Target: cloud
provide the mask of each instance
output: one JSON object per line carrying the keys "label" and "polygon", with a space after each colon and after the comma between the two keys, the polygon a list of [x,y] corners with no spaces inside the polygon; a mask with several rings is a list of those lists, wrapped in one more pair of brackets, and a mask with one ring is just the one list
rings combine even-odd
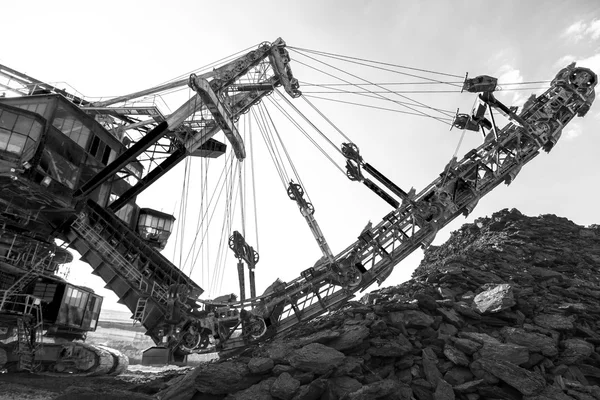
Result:
{"label": "cloud", "polygon": [[588,22],[581,20],[574,23],[565,29],[562,36],[566,37],[575,42],[578,42],[584,39],[588,39],[595,40],[600,38],[600,19],[593,19],[592,21]]}
{"label": "cloud", "polygon": [[585,67],[589,68],[597,74],[600,74],[600,52],[589,57],[577,61],[577,66]]}
{"label": "cloud", "polygon": [[592,40],[596,40],[596,39],[600,38],[600,20],[596,19],[590,23],[586,32],[587,33],[589,34]]}
{"label": "cloud", "polygon": [[587,24],[583,21],[577,21],[571,25],[564,31],[563,36],[570,38],[575,41],[579,41],[583,39]]}
{"label": "cloud", "polygon": [[589,68],[597,74],[600,75],[600,52],[591,56],[584,58],[579,58],[575,56],[571,55],[567,55],[562,57],[555,62],[554,65],[555,68],[562,68],[568,65],[575,60],[577,66]]}
{"label": "cloud", "polygon": [[568,127],[564,133],[564,136],[565,140],[573,140],[578,137],[583,133],[583,131],[581,127],[578,123],[574,122],[571,122],[568,126]]}
{"label": "cloud", "polygon": [[507,97],[512,94],[512,105],[522,105],[527,97],[526,91],[510,91],[510,89],[519,88],[519,85],[514,85],[524,82],[524,78],[521,74],[520,70],[514,68],[508,64],[503,64],[495,74],[498,78],[498,84],[504,91],[500,93]]}
{"label": "cloud", "polygon": [[559,69],[559,68],[563,68],[568,65],[572,62],[576,60],[576,57],[572,55],[565,55],[559,59],[554,63],[553,67]]}

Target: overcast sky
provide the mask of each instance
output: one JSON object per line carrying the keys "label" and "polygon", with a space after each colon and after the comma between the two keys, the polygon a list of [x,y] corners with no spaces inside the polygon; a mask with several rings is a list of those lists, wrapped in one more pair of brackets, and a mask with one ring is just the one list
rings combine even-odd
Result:
{"label": "overcast sky", "polygon": [[[282,37],[289,46],[327,52],[448,73],[457,76],[485,74],[500,77],[500,84],[551,80],[557,71],[573,60],[600,73],[600,4],[596,1],[499,1],[296,1],[104,1],[100,3],[57,1],[3,2],[1,63],[47,82],[65,82],[87,97],[117,96],[159,84],[258,43]],[[595,104],[584,119],[577,119],[568,126],[557,147],[549,154],[543,153],[524,169],[510,187],[502,186],[480,201],[478,208],[466,219],[459,218],[438,234],[435,244],[441,243],[462,224],[504,208],[517,208],[527,215],[558,214],[585,226],[600,221],[597,205],[600,138],[600,108]],[[311,99],[361,150],[362,156],[406,191],[413,185],[418,191],[437,177],[454,152],[461,134],[435,120]],[[321,156],[295,142],[293,129],[282,127],[281,134],[290,140],[290,150],[317,212],[315,216],[335,254],[352,243],[368,220],[376,224],[391,208],[361,185],[348,180]],[[251,243],[258,241],[261,259],[257,267],[257,284],[259,293],[277,277],[290,281],[320,258],[320,252],[296,207],[287,197],[266,156],[257,163],[257,186],[269,194],[258,198],[259,239],[248,233]],[[176,169],[137,201],[143,206],[173,212],[181,206],[182,168]],[[475,98],[472,94],[453,95],[441,94],[413,95],[417,100],[449,110],[468,111]],[[90,286],[106,296],[106,307],[115,308],[115,296],[101,289],[103,285],[85,264],[73,263],[70,276],[78,283]],[[236,260],[230,255],[223,273],[223,283],[212,288],[211,296],[237,290]],[[419,251],[399,265],[385,284],[396,284],[408,279],[422,256]],[[291,51],[294,76],[305,82],[318,79],[314,72],[300,64],[310,60]],[[209,265],[196,265],[192,277],[207,289],[214,272]],[[504,91],[499,97],[508,104],[522,104],[529,94],[543,91]],[[481,143],[474,132],[463,141],[461,154]],[[177,261],[181,258],[171,242],[164,255]],[[365,78],[377,83],[389,78],[374,71]],[[185,223],[195,230],[195,219]],[[192,171],[191,183],[200,180]],[[198,198],[189,200],[189,204],[198,204]],[[242,230],[236,221],[232,229]],[[180,104],[168,104],[173,110]],[[216,237],[209,246],[217,246]],[[222,168],[222,163],[210,168]]]}

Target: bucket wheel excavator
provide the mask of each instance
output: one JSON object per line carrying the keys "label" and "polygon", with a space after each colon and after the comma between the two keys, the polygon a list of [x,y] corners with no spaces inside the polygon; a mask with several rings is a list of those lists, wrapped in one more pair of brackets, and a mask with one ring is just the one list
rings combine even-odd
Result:
{"label": "bucket wheel excavator", "polygon": [[[471,114],[456,113],[452,127],[481,133],[483,142],[460,159],[454,158],[423,190],[403,190],[363,158],[356,143],[344,142],[339,149],[346,161],[347,178],[363,184],[393,207],[377,224],[368,224],[355,241],[337,255],[332,252],[315,218],[315,209],[301,184],[290,181],[286,189],[290,199],[295,202],[324,256],[289,282],[276,281],[261,295],[256,295],[254,271],[260,257],[240,232],[233,232],[228,244],[238,261],[241,298],[226,296],[210,300],[200,300],[203,289],[160,253],[172,229],[174,217],[136,204],[137,196],[187,157],[219,157],[227,146],[213,138],[221,130],[238,160],[246,158],[246,149],[236,123],[240,117],[280,87],[286,92],[285,103],[302,95],[285,42],[278,38],[211,70],[125,96],[94,102],[68,93],[1,65],[0,71],[19,85],[9,88],[20,96],[0,98],[1,134],[10,133],[2,161],[0,178],[4,188],[0,200],[7,212],[2,213],[3,230],[26,241],[60,242],[77,251],[119,298],[157,345],[148,356],[183,362],[187,354],[237,351],[282,333],[348,302],[356,293],[385,280],[397,264],[418,248],[430,246],[437,232],[460,215],[469,215],[480,199],[502,183],[510,184],[524,165],[555,146],[565,126],[576,116],[585,116],[593,101],[597,77],[591,70],[571,64],[560,71],[543,94],[531,97],[521,110],[504,104],[496,97],[497,79],[486,75],[464,79],[462,91],[477,95],[478,103]],[[118,373],[120,356],[107,349],[91,350],[86,344],[64,345],[52,354],[35,351],[36,332],[66,334],[94,329],[101,299],[90,305],[92,291],[73,286],[67,297],[68,284],[55,277],[55,265],[11,260],[11,249],[2,253],[5,278],[0,327],[30,325],[6,353],[17,359],[24,353],[20,342],[29,342],[29,364],[50,365],[46,370],[85,373]],[[195,94],[171,114],[163,115],[156,108],[131,105],[132,100],[188,85]],[[250,298],[245,298],[244,264],[249,270]],[[504,127],[495,125],[499,114],[510,120]],[[139,132],[139,140],[128,140],[127,131]],[[28,296],[21,306],[15,307],[17,296]],[[80,318],[65,319],[65,314],[77,312]],[[148,156],[162,151],[163,158]],[[13,137],[23,138],[21,148]],[[74,291],[87,292],[77,299]],[[142,160],[153,160],[144,168]]]}

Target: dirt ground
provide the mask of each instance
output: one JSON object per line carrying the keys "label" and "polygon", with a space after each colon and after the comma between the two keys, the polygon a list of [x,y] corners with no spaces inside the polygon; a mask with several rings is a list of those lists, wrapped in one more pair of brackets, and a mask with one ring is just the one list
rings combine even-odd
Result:
{"label": "dirt ground", "polygon": [[25,373],[0,374],[0,400],[118,400],[122,399],[133,400],[146,400],[153,399],[153,395],[165,386],[165,382],[179,375],[185,373],[186,369],[159,369],[150,371],[134,369],[116,377],[108,376],[90,377],[55,375],[40,375]]}

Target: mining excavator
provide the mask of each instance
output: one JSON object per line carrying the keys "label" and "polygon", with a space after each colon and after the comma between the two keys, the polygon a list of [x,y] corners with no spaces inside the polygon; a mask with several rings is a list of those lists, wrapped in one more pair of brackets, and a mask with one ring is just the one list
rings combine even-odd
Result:
{"label": "mining excavator", "polygon": [[[560,71],[541,95],[531,97],[520,110],[504,105],[496,96],[498,80],[486,75],[463,79],[460,90],[478,97],[473,113],[456,113],[451,123],[453,128],[481,133],[482,143],[459,159],[455,156],[423,190],[403,190],[363,158],[357,144],[346,140],[338,149],[344,157],[347,178],[363,184],[393,208],[377,223],[367,225],[353,244],[334,255],[315,218],[315,210],[300,181],[287,181],[287,196],[296,203],[322,253],[321,259],[289,282],[277,281],[257,296],[254,272],[260,257],[241,232],[232,232],[228,244],[238,261],[240,296],[224,296],[209,300],[200,298],[204,290],[161,253],[176,222],[172,215],[136,204],[137,196],[188,157],[216,158],[226,153],[227,145],[213,138],[221,130],[239,162],[248,155],[237,121],[276,91],[285,105],[294,109],[293,99],[302,97],[299,81],[292,74],[290,53],[283,39],[266,42],[219,66],[136,93],[103,100],[91,100],[1,65],[0,130],[0,193],[2,234],[0,238],[0,368],[55,373],[95,374],[120,373],[127,363],[117,351],[84,343],[85,333],[96,329],[102,298],[89,288],[72,285],[58,275],[59,266],[73,260],[68,248],[77,251],[82,259],[131,312],[133,321],[142,325],[156,344],[151,355],[164,354],[167,361],[183,361],[188,354],[216,352],[231,354],[274,337],[350,301],[356,293],[385,280],[397,264],[418,248],[430,246],[438,231],[459,216],[471,213],[481,198],[502,183],[511,184],[523,166],[543,151],[550,152],[573,117],[585,115],[593,102],[597,76],[591,70],[571,64]],[[163,114],[156,105],[136,101],[188,86],[194,94],[171,114]],[[249,275],[250,296],[246,298],[245,265]],[[500,114],[509,121],[503,128],[495,124]]]}

